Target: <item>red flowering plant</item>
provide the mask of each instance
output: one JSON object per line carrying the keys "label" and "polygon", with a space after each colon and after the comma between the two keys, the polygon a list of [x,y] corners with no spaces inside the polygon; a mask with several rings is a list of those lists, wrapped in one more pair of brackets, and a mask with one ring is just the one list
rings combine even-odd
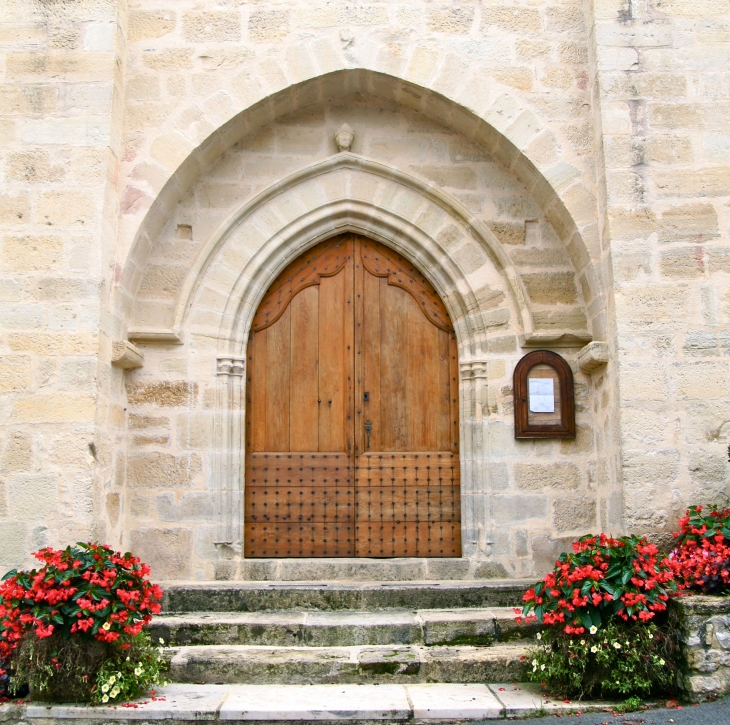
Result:
{"label": "red flowering plant", "polygon": [[94,673],[108,660],[139,653],[150,640],[142,630],[161,609],[162,589],[148,580],[149,567],[131,554],[121,554],[106,546],[90,543],[80,543],[62,550],[44,548],[33,555],[44,564],[37,570],[8,572],[0,584],[0,666],[11,669],[11,684],[17,689],[27,681],[32,695],[52,699],[57,689],[66,701],[72,696],[78,700],[94,699],[95,686]]}
{"label": "red flowering plant", "polygon": [[706,594],[725,594],[730,592],[730,509],[720,509],[712,504],[706,510],[701,506],[691,506],[679,521],[680,531],[674,534],[677,539],[677,545],[669,556],[672,568],[679,583],[682,588],[700,591]]}
{"label": "red flowering plant", "polygon": [[573,553],[562,553],[554,569],[524,595],[523,617],[534,617],[542,624],[561,626],[567,634],[581,634],[588,630],[596,629],[614,617],[629,621],[649,622],[657,613],[666,610],[668,600],[677,590],[669,560],[659,554],[658,548],[644,538],[633,535],[611,538],[602,533],[598,536],[588,535],[573,543]]}
{"label": "red flowering plant", "polygon": [[533,668],[527,674],[530,679],[542,683],[561,696],[621,696],[671,691],[676,674],[677,638],[673,633],[667,634],[652,621],[660,613],[666,612],[669,599],[678,591],[668,559],[660,554],[656,546],[639,536],[609,537],[603,533],[598,536],[588,535],[573,543],[573,551],[560,556],[553,570],[524,594],[525,605],[518,620],[538,621],[548,627],[537,635],[537,643],[528,654]]}

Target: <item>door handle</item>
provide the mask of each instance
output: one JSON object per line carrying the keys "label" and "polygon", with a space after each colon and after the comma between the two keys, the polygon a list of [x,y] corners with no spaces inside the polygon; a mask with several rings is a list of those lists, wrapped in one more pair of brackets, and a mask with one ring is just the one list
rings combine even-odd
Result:
{"label": "door handle", "polygon": [[370,447],[370,436],[372,428],[371,420],[367,420],[365,424],[365,430],[367,438],[367,442],[366,447],[368,450]]}

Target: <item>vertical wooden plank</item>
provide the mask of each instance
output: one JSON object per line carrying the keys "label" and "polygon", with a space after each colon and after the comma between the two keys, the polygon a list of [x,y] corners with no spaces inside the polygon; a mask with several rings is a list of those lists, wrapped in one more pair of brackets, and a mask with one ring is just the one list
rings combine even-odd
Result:
{"label": "vertical wooden plank", "polygon": [[353,286],[354,303],[353,307],[354,345],[354,394],[353,405],[354,415],[353,438],[353,452],[355,457],[361,454],[364,449],[364,422],[367,418],[366,406],[363,401],[363,391],[365,384],[365,372],[367,352],[363,349],[364,337],[364,316],[363,307],[364,301],[363,278],[364,274],[362,262],[360,256],[360,238],[352,234]]}
{"label": "vertical wooden plank", "polygon": [[267,368],[265,393],[266,397],[266,430],[265,451],[289,451],[290,374],[291,344],[291,305],[286,310],[276,322],[266,329],[267,337],[266,364]]}
{"label": "vertical wooden plank", "polygon": [[[382,451],[382,429],[381,406],[388,403],[382,399],[381,386],[381,321],[380,298],[380,279],[364,270],[363,275],[363,291],[364,295],[362,325],[362,367],[363,373],[361,390],[358,402],[364,412],[360,434],[363,447],[361,451]],[[364,423],[369,419],[372,426],[369,449],[366,447],[367,437],[364,433]],[[369,402],[364,401],[364,392],[368,392]]]}
{"label": "vertical wooden plank", "polygon": [[346,411],[346,363],[345,298],[345,280],[346,274],[344,270],[331,277],[322,278],[320,282],[319,309],[319,451],[346,451],[346,433],[345,429]]}
{"label": "vertical wooden plank", "polygon": [[[344,333],[344,358],[343,381],[345,386],[344,395],[344,449],[350,457],[354,456],[355,448],[354,434],[355,422],[355,290],[354,255],[356,243],[356,236],[348,233],[344,246],[344,251],[348,261],[343,271],[344,277],[344,317],[343,321]],[[354,492],[354,479],[351,485]]]}
{"label": "vertical wooden plank", "polygon": [[319,350],[319,286],[311,286],[298,293],[291,302],[291,361],[290,394],[291,405],[289,414],[290,422],[290,451],[315,452],[319,450],[318,430],[319,426],[318,398],[319,394],[318,358]]}
{"label": "vertical wooden plank", "polygon": [[408,337],[407,341],[408,373],[406,391],[409,451],[427,451],[438,450],[438,438],[437,433],[440,422],[441,408],[439,390],[439,372],[440,360],[438,344],[438,329],[427,320],[411,296],[407,294],[408,318]]}
{"label": "vertical wooden plank", "polygon": [[438,423],[436,434],[436,445],[432,450],[450,451],[452,442],[452,417],[451,394],[451,383],[450,334],[439,329],[438,334]]}
{"label": "vertical wooden plank", "polygon": [[249,414],[252,423],[250,432],[253,452],[265,451],[266,413],[266,385],[267,329],[253,334],[253,340],[249,343],[253,350],[251,392],[251,406]]}
{"label": "vertical wooden plank", "polygon": [[407,293],[396,287],[389,285],[386,278],[380,278],[381,363],[381,389],[380,393],[381,423],[381,451],[408,451],[407,411],[406,406],[406,381],[409,375],[408,364],[408,357],[405,353],[404,345],[408,338],[408,317],[406,303]]}
{"label": "vertical wooden plank", "polygon": [[[455,332],[449,334],[450,390],[450,414],[451,434],[452,436],[450,448],[445,449],[457,454],[459,450],[459,381],[458,350]],[[460,479],[457,478],[457,486]]]}

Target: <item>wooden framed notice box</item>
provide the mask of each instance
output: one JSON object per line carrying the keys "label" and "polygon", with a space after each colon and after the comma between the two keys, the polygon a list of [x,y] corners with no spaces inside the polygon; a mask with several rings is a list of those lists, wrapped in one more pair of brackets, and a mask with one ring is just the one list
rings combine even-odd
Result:
{"label": "wooden framed notice box", "polygon": [[574,387],[572,371],[566,361],[559,355],[550,351],[538,350],[528,354],[519,361],[514,372],[514,397],[515,437],[519,439],[575,438],[575,418]]}

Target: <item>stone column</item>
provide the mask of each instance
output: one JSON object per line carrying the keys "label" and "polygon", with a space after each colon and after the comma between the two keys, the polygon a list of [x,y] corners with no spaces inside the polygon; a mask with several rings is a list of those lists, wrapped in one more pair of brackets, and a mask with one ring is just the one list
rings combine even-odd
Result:
{"label": "stone column", "polygon": [[462,399],[461,403],[462,411],[461,418],[464,427],[461,438],[461,447],[462,537],[462,556],[467,557],[474,557],[478,552],[484,555],[488,554],[489,529],[491,525],[491,517],[488,510],[490,497],[488,487],[487,462],[485,458],[484,435],[484,411],[487,404],[488,386],[488,366],[486,360],[472,360],[460,364]]}
{"label": "stone column", "polygon": [[222,550],[227,549],[229,553],[242,551],[242,538],[245,442],[244,437],[244,425],[245,358],[228,356],[217,357],[216,413],[213,446],[213,463],[212,482],[216,496],[215,545]]}

